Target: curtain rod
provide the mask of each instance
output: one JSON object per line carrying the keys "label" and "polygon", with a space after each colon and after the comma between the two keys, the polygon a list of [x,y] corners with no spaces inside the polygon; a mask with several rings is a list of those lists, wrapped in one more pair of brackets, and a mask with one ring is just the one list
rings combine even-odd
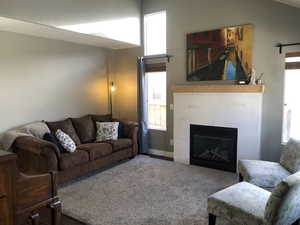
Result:
{"label": "curtain rod", "polygon": [[142,59],[154,59],[163,58],[167,58],[168,60],[168,62],[170,62],[170,58],[175,57],[172,55],[165,54],[162,54],[158,55],[154,55],[139,57]]}
{"label": "curtain rod", "polygon": [[274,47],[278,47],[279,49],[279,53],[282,54],[282,48],[284,47],[293,46],[300,45],[300,43],[295,43],[283,44],[279,43]]}

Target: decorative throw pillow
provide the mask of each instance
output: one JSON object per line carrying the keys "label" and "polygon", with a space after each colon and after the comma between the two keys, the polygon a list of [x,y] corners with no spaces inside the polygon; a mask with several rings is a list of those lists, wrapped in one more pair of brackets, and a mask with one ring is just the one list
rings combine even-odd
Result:
{"label": "decorative throw pillow", "polygon": [[96,140],[98,142],[109,140],[117,140],[118,138],[118,132],[119,122],[96,122],[97,129]]}
{"label": "decorative throw pillow", "polygon": [[300,169],[300,141],[295,139],[291,138],[286,145],[283,150],[281,156],[280,160],[280,164],[288,170],[289,172],[294,173],[298,172]]}
{"label": "decorative throw pillow", "polygon": [[43,140],[50,142],[57,146],[59,150],[61,153],[65,153],[67,151],[64,148],[60,143],[56,137],[51,133],[47,133],[43,136]]}
{"label": "decorative throw pillow", "polygon": [[71,152],[71,153],[76,151],[76,145],[74,141],[70,138],[70,136],[63,132],[59,129],[58,129],[55,134],[56,138],[58,139],[60,143],[64,148],[67,152]]}
{"label": "decorative throw pillow", "polygon": [[125,136],[125,135],[124,132],[125,134],[124,129],[124,123],[123,122],[119,122],[118,131],[118,138],[124,138]]}

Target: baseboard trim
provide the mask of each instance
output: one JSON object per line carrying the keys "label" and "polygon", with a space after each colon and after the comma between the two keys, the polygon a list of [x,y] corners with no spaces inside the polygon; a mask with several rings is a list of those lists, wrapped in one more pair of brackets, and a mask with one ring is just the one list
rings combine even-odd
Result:
{"label": "baseboard trim", "polygon": [[165,157],[173,160],[173,152],[169,152],[156,149],[149,149],[149,154],[154,156]]}

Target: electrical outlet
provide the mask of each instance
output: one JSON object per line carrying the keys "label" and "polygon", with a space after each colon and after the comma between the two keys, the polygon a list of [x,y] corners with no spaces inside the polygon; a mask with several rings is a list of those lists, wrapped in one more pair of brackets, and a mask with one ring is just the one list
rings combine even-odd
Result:
{"label": "electrical outlet", "polygon": [[170,139],[170,146],[174,146],[174,140],[172,139]]}

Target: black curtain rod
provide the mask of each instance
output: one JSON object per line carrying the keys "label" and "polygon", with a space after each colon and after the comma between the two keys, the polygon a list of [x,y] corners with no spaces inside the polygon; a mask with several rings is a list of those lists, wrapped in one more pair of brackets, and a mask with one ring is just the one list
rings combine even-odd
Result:
{"label": "black curtain rod", "polygon": [[166,54],[162,54],[160,55],[145,56],[140,58],[145,59],[152,59],[167,58],[168,60],[168,62],[170,62],[170,58],[174,57],[174,56]]}
{"label": "black curtain rod", "polygon": [[283,44],[279,43],[274,47],[278,47],[279,49],[279,53],[282,54],[282,48],[285,47],[293,46],[300,45],[300,43],[295,43]]}

